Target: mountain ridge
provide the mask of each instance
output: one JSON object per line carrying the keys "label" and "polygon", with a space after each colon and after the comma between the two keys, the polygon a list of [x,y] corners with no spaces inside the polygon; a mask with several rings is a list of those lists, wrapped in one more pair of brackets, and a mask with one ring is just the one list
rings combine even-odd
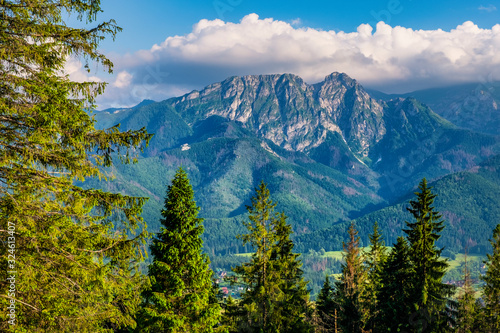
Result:
{"label": "mountain ridge", "polygon": [[433,109],[436,113],[458,126],[468,129],[487,134],[500,136],[500,81],[491,81],[467,83],[444,87],[424,89],[402,94],[387,94],[374,90],[368,90],[369,94],[375,99],[383,101],[388,101],[395,98],[405,97],[413,97],[423,102]]}
{"label": "mountain ridge", "polygon": [[433,112],[430,108],[414,98],[401,98],[385,101],[372,98],[357,81],[342,73],[331,73],[321,82],[310,85],[294,74],[254,75],[230,78],[184,95],[159,102],[147,102],[130,109],[95,112],[97,125],[102,128],[121,123],[123,129],[143,127],[156,135],[136,166],[116,166],[113,170],[118,179],[108,184],[89,183],[89,186],[110,186],[130,194],[152,197],[144,212],[154,230],[162,201],[155,199],[164,197],[164,186],[180,164],[188,170],[206,223],[205,241],[209,252],[218,253],[238,250],[234,237],[240,229],[238,223],[245,215],[245,207],[255,186],[262,180],[268,183],[273,195],[289,218],[297,235],[307,235],[373,211],[396,200],[412,188],[424,177],[432,180],[473,167],[499,151],[499,138],[462,129]]}

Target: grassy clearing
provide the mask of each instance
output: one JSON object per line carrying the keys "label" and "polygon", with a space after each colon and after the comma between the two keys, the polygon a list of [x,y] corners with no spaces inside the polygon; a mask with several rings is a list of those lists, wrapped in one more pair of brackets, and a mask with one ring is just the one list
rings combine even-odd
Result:
{"label": "grassy clearing", "polygon": [[338,260],[342,260],[342,252],[344,251],[328,251],[321,257],[326,257],[333,258]]}
{"label": "grassy clearing", "polygon": [[[460,267],[465,261],[465,254],[458,253],[460,254],[456,254],[456,256],[453,260],[448,258],[449,260],[448,262],[450,266],[449,265],[449,270],[455,269]],[[486,256],[478,255],[469,255],[471,254],[467,255],[467,260],[469,264],[471,264],[477,262],[481,262],[486,259]]]}
{"label": "grassy clearing", "polygon": [[252,257],[250,256],[254,253],[237,253],[239,254],[234,254],[234,256],[241,257],[249,257],[247,258]]}

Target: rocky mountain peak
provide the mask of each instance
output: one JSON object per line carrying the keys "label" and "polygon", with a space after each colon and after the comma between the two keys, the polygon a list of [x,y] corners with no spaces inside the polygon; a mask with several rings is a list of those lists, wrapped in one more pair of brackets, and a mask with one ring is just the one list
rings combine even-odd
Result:
{"label": "rocky mountain peak", "polygon": [[339,133],[355,154],[363,158],[367,156],[370,147],[381,139],[385,132],[385,126],[383,120],[383,108],[377,101],[373,100],[357,82],[344,73],[335,72],[325,77],[325,81],[313,85],[307,84],[301,77],[291,74],[251,75],[239,77],[235,76],[208,86],[199,92],[195,91],[171,101],[172,106],[191,124],[214,115],[241,122],[246,128],[284,148],[291,150],[308,151],[322,144],[330,131]]}
{"label": "rocky mountain peak", "polygon": [[332,82],[343,85],[347,87],[353,87],[358,85],[357,81],[353,79],[346,74],[344,73],[334,72],[324,77],[324,82],[332,83]]}

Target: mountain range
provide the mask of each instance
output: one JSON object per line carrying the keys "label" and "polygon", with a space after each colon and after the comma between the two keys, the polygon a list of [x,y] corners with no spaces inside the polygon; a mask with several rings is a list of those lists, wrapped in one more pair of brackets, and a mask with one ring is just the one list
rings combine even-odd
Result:
{"label": "mountain range", "polygon": [[186,169],[193,185],[201,216],[205,219],[205,248],[210,255],[248,251],[234,236],[244,231],[241,224],[255,187],[262,180],[268,183],[272,198],[278,202],[278,210],[284,210],[293,228],[298,251],[305,251],[309,248],[334,250],[342,248],[347,222],[356,218],[363,240],[371,230],[372,222],[378,219],[388,243],[401,233],[405,205],[421,179],[425,177],[433,184],[442,201],[437,200],[450,227],[441,240],[443,245],[459,252],[470,241],[481,251],[494,225],[500,221],[499,201],[500,187],[500,137],[490,125],[499,119],[495,108],[497,97],[491,93],[476,110],[482,114],[489,112],[488,126],[478,126],[474,115],[474,122],[458,121],[467,110],[462,107],[459,112],[445,112],[445,104],[464,105],[459,96],[466,97],[461,89],[453,91],[392,96],[373,91],[367,92],[358,82],[343,73],[332,73],[319,83],[309,84],[293,74],[255,75],[230,78],[184,95],[159,102],[145,101],[135,107],[94,111],[97,127],[106,128],[120,123],[123,130],[145,128],[155,135],[136,165],[116,165],[108,171],[114,180],[108,182],[88,181],[85,186],[98,187],[133,195],[150,197],[143,215],[152,231],[158,231],[160,214],[167,185],[179,166]]}
{"label": "mountain range", "polygon": [[485,82],[470,83],[452,86],[422,90],[404,94],[385,94],[377,91],[369,90],[369,92],[373,97],[387,101],[399,97],[413,97],[429,106],[432,110],[453,123],[458,126],[482,133],[496,135],[500,135],[500,82],[496,81],[483,81]]}

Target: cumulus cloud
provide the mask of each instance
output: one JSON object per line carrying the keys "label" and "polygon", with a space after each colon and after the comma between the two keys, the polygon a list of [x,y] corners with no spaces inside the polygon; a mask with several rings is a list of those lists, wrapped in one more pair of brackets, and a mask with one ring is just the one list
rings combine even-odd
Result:
{"label": "cumulus cloud", "polygon": [[124,70],[117,74],[117,76],[113,84],[113,86],[117,87],[118,88],[125,88],[129,86],[131,82],[132,78],[132,75],[126,71]]}
{"label": "cumulus cloud", "polygon": [[377,88],[387,92],[403,92],[445,84],[478,81],[488,78],[500,79],[500,23],[489,29],[481,29],[469,20],[450,31],[436,30],[416,30],[398,26],[392,27],[380,21],[374,29],[369,25],[363,24],[358,27],[356,32],[326,31],[304,27],[295,27],[294,24],[269,18],[261,19],[255,14],[249,14],[238,23],[203,19],[193,26],[191,33],[185,35],[168,37],[163,43],[154,45],[148,50],[143,50],[113,59],[118,73],[115,83],[108,95],[103,96],[103,104],[112,102],[119,105],[139,103],[142,98],[161,99],[187,92],[224,79],[229,76],[236,75],[282,73],[295,73],[311,83],[321,81],[328,74],[335,71],[346,73],[368,87]]}

